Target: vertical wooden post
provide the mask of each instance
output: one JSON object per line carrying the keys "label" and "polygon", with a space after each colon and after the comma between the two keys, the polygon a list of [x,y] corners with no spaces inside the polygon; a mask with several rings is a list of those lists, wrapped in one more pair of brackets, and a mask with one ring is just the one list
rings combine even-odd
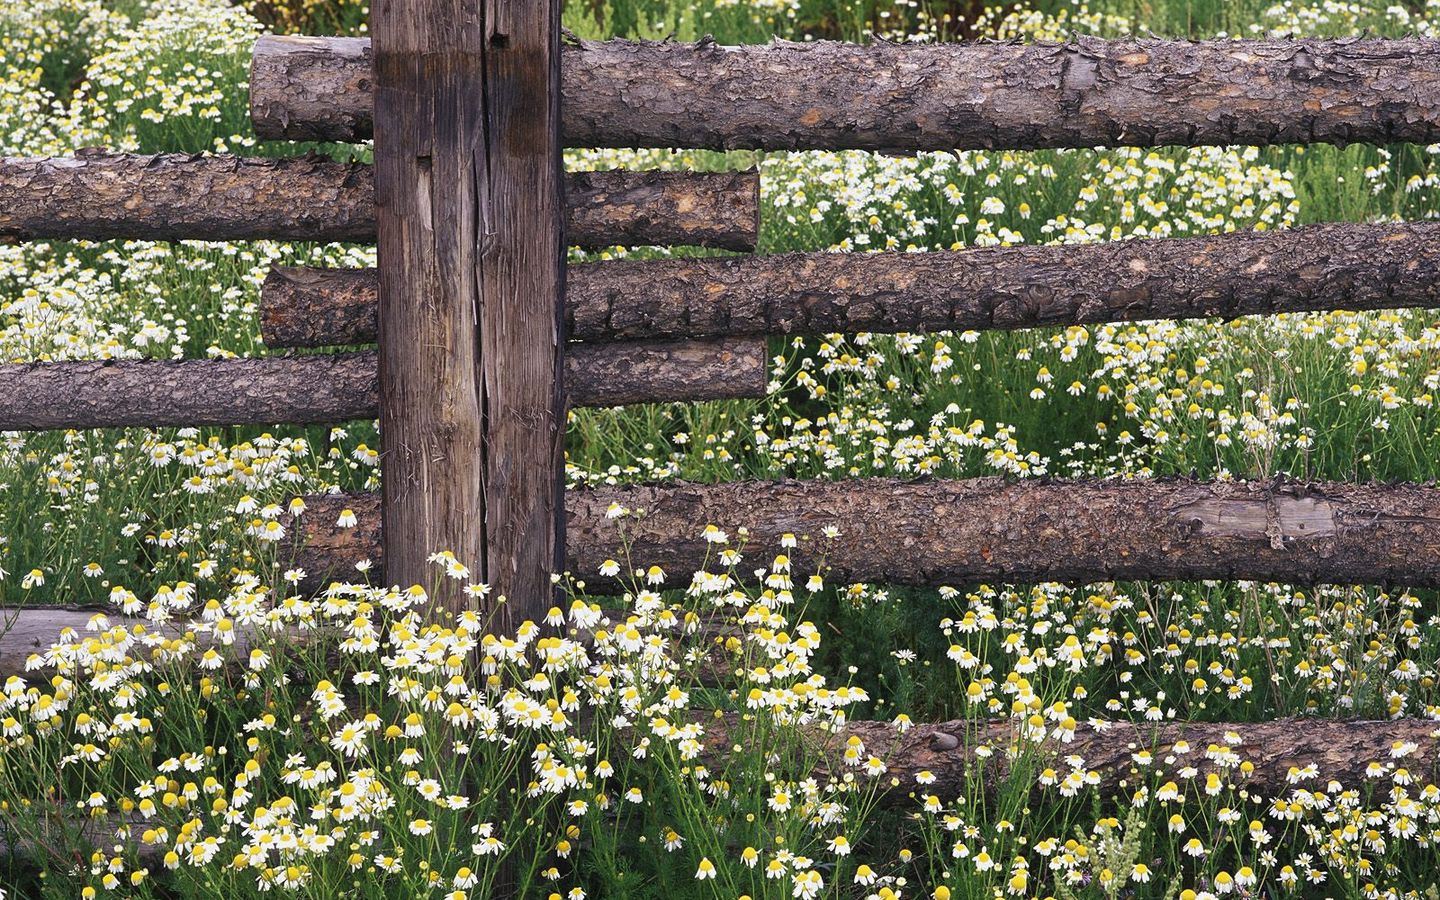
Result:
{"label": "vertical wooden post", "polygon": [[564,260],[559,113],[559,6],[557,0],[374,0],[371,21],[376,81],[374,130],[377,196],[383,524],[387,581],[426,584],[436,602],[457,610],[474,603],[426,561],[431,552],[448,549],[509,602],[496,609],[495,628],[509,630],[528,617],[539,620],[554,598],[548,575],[559,568],[563,521],[562,311]]}

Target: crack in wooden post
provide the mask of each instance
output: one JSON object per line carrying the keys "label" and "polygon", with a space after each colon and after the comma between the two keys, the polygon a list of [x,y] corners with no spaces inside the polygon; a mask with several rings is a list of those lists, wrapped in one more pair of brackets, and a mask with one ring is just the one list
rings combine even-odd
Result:
{"label": "crack in wooden post", "polygon": [[389,578],[399,584],[423,583],[436,603],[458,612],[477,602],[427,561],[434,551],[449,550],[492,588],[491,627],[503,631],[542,617],[555,597],[549,575],[559,567],[562,453],[563,196],[558,129],[558,6],[551,0],[506,3],[506,40],[492,42],[494,4],[478,0],[384,0],[373,8],[377,220],[383,517]]}

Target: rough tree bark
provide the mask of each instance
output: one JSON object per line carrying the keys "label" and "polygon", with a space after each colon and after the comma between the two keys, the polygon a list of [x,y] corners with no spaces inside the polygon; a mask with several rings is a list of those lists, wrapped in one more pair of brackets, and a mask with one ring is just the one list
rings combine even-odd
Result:
{"label": "rough tree bark", "polygon": [[[618,588],[595,574],[606,559],[620,558],[622,529],[634,563],[664,567],[671,585],[682,585],[717,552],[700,534],[706,524],[715,523],[737,540],[741,526],[750,530],[741,575],[771,562],[785,533],[800,537],[798,548],[787,551],[797,580],[820,569],[831,583],[863,582],[920,585],[957,585],[980,580],[1014,582],[1063,581],[1245,579],[1299,583],[1374,583],[1440,587],[1440,490],[1433,486],[1287,482],[1227,483],[1174,479],[1131,481],[1019,481],[991,478],[907,482],[894,480],[742,482],[712,485],[677,483],[568,491],[567,567],[596,591]],[[350,495],[307,499],[318,512],[308,516],[297,557],[317,584],[348,574],[361,558],[381,563],[373,497]],[[340,507],[352,507],[363,526],[347,530],[332,527]],[[611,503],[646,512],[641,518],[607,519]],[[840,537],[827,541],[821,529],[836,526]]]}
{"label": "rough tree bark", "polygon": [[566,383],[574,406],[618,406],[636,403],[751,398],[766,396],[769,375],[767,342],[762,338],[728,338],[705,341],[641,341],[595,344],[573,343],[567,345]]}
{"label": "rough tree bark", "polygon": [[[377,417],[379,410],[378,360],[374,352],[229,360],[126,360],[0,365],[0,431],[112,427],[158,427],[227,424],[325,423]],[[764,339],[738,338],[709,341],[642,341],[607,344],[567,343],[565,366],[569,404],[583,407],[764,397],[768,383],[767,348]]]}
{"label": "rough tree bark", "polygon": [[[1029,149],[1116,146],[1433,142],[1440,138],[1440,42],[1430,39],[1176,41],[1080,38],[1064,43],[903,45],[781,42],[743,47],[680,43],[584,42],[563,52],[564,137],[569,146],[877,150],[893,152],[987,148]],[[251,73],[252,116],[257,132],[268,138],[359,140],[369,135],[370,59],[365,39],[266,37],[257,42]]]}
{"label": "rough tree bark", "polygon": [[[849,254],[803,253],[761,257],[596,262],[571,266],[567,277],[566,315],[570,336],[584,340],[749,334],[1008,329],[1053,325],[1351,309],[1440,306],[1440,224],[1318,225],[1285,231],[1115,242],[1078,246],[985,248],[954,252]],[[300,347],[373,342],[375,334],[375,275],[372,270],[276,269],[266,280],[261,296],[262,334],[271,346]]]}
{"label": "rough tree bark", "polygon": [[[269,159],[164,154],[147,156],[81,150],[74,158],[0,159],[0,238],[33,239],[244,240],[256,239],[375,242],[374,169],[362,163],[343,163],[316,156]],[[612,172],[566,175],[566,238],[570,244],[593,249],[617,245],[690,244],[737,250],[753,250],[758,229],[758,173]]]}
{"label": "rough tree bark", "polygon": [[374,417],[378,392],[377,365],[373,352],[230,360],[124,360],[0,365],[0,429],[25,430],[144,426],[154,427],[238,424],[317,423]]}
{"label": "rough tree bark", "polygon": [[706,173],[606,170],[570,173],[566,177],[566,195],[571,207],[567,223],[567,241],[577,243],[575,235],[604,235],[609,245],[693,245],[738,251],[754,251],[759,227],[759,177],[756,171]]}

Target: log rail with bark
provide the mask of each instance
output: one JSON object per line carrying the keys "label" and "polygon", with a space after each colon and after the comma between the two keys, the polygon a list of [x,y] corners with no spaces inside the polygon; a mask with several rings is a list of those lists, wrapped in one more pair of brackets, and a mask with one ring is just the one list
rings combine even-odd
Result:
{"label": "log rail with bark", "polygon": [[[226,360],[122,360],[0,365],[0,430],[33,430],[110,427],[328,423],[377,417],[379,406],[378,365],[375,351],[352,353]],[[573,406],[617,406],[640,403],[764,397],[768,383],[767,348],[764,339],[739,338],[710,341],[641,341],[604,345],[573,342],[567,345],[566,382],[569,400]]]}
{"label": "log rail with bark", "polygon": [[[1440,307],[1440,223],[1378,225],[1326,224],[1283,231],[1235,233],[1202,237],[1136,240],[1077,246],[984,248],[953,252],[845,254],[811,253],[725,258],[591,262],[571,266],[567,275],[566,320],[571,338],[593,341],[656,337],[1006,329],[1125,321],[1409,307]],[[305,347],[372,342],[376,336],[376,276],[373,270],[295,267],[272,270],[261,291],[261,331],[270,347]]]}
{"label": "log rail with bark", "polygon": [[[682,483],[577,489],[567,492],[567,568],[593,591],[616,591],[622,586],[595,574],[606,560],[621,557],[622,535],[636,564],[662,566],[673,585],[685,586],[694,571],[715,566],[715,547],[703,539],[702,528],[712,522],[736,535],[742,526],[750,531],[740,574],[769,564],[787,532],[801,537],[798,548],[787,551],[797,578],[821,568],[830,583],[862,582],[930,586],[977,582],[1246,579],[1295,583],[1373,583],[1440,587],[1440,490],[1431,485],[1206,482],[1186,479],[1052,481],[987,478],[904,482],[896,480],[743,482],[708,485]],[[347,578],[361,559],[383,564],[376,496],[361,494],[313,497],[290,555],[310,573],[312,587]],[[333,526],[341,508],[353,509],[360,525],[346,530]],[[612,503],[644,514],[638,517],[607,518]],[[839,529],[836,539],[822,536],[827,525]]]}
{"label": "log rail with bark", "polygon": [[[373,243],[376,239],[374,172],[369,164],[339,162],[324,157],[256,158],[178,154],[136,155],[84,150],[72,158],[0,159],[0,239],[279,240]],[[729,250],[754,250],[757,233],[759,180],[756,172],[701,173],[614,171],[575,173],[565,177],[567,205],[566,239],[573,245],[596,249],[618,245],[696,245]]]}
{"label": "log rail with bark", "polygon": [[[738,47],[670,42],[583,42],[562,52],[563,131],[569,146],[795,150],[852,149],[909,152],[928,150],[1077,148],[1122,146],[1433,142],[1440,138],[1440,42],[1433,39],[1255,40],[1191,41],[1079,37],[1068,42],[909,45],[778,42]],[[265,36],[255,45],[251,73],[251,112],[257,133],[266,138],[354,141],[370,137],[373,84],[368,39]]]}
{"label": "log rail with bark", "polygon": [[[1076,753],[1101,776],[1100,791],[1107,795],[1156,777],[1181,779],[1166,768],[1163,759],[1181,740],[1189,744],[1188,752],[1178,755],[1175,766],[1194,765],[1200,778],[1222,769],[1204,753],[1212,745],[1225,747],[1255,766],[1251,774],[1230,776],[1261,797],[1287,795],[1294,787],[1321,788],[1331,779],[1356,787],[1367,784],[1366,767],[1372,761],[1405,767],[1421,786],[1440,777],[1440,722],[1424,719],[1373,721],[1304,718],[1255,723],[1178,723],[1092,722],[1079,724],[1071,741],[1060,741],[1053,735],[1030,746],[1055,768],[1066,771],[1062,759]],[[837,733],[812,728],[805,738],[818,763],[813,774],[822,779],[847,772],[842,755],[850,736],[861,738],[867,752],[884,760],[888,770],[879,782],[888,805],[915,803],[910,797],[930,794],[947,800],[964,794],[981,746],[1003,751],[1018,740],[1014,722],[1009,720],[921,723],[902,730],[888,721],[854,721]],[[213,623],[196,628],[180,620],[161,627],[102,608],[31,607],[6,610],[0,635],[0,684],[14,676],[30,680],[49,678],[51,667],[30,668],[32,655],[42,657],[63,635],[71,642],[95,633],[95,616],[102,615],[105,630],[123,629],[133,635],[136,626],[210,647],[241,665],[255,641],[249,626],[233,628],[233,644],[219,647],[212,637]],[[705,756],[719,763],[746,728],[732,713],[721,719],[705,716]],[[985,768],[985,777],[992,786],[1009,775],[1006,753],[997,751]],[[283,637],[297,645],[336,638],[323,630],[298,631]],[[1149,748],[1155,758],[1154,769],[1138,770],[1131,754]],[[1318,779],[1291,783],[1290,772],[1314,764]],[[1404,743],[1414,744],[1417,750],[1399,761],[1391,756],[1393,746]],[[915,775],[928,770],[936,781],[920,786]],[[717,659],[715,673],[726,668]],[[148,653],[137,644],[135,655]]]}

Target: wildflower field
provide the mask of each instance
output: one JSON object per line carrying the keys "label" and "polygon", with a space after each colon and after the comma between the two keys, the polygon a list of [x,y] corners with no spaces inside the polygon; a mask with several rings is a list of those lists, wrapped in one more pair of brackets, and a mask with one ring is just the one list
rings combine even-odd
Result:
{"label": "wildflower field", "polygon": [[[0,892],[10,898],[140,897],[483,898],[511,892],[543,898],[1440,898],[1440,619],[1434,591],[1242,582],[957,585],[932,589],[837,583],[725,522],[696,523],[714,549],[704,573],[662,571],[618,541],[601,572],[564,573],[568,602],[513,634],[494,635],[480,614],[437,618],[419,587],[373,585],[366,565],[319,595],[302,592],[286,539],[307,513],[301,495],[377,488],[380,439],[373,421],[334,427],[132,429],[0,434],[0,632],[21,605],[101,610],[26,661],[0,659]],[[1026,330],[773,339],[766,399],[571,411],[565,477],[574,486],[688,479],[1006,476],[1430,482],[1440,476],[1440,315],[1424,309]],[[931,250],[1189,236],[1327,222],[1423,220],[1440,216],[1440,145],[942,153],[567,151],[569,168],[760,169],[763,252]],[[265,31],[363,34],[368,10],[357,0],[3,0],[0,4],[0,157],[66,156],[83,149],[367,158],[366,146],[260,143],[250,130],[246,90],[252,41]],[[374,248],[333,243],[49,242],[0,244],[0,362],[259,356],[258,286],[272,265],[374,266]],[[1103,0],[994,7],[963,0],[569,0],[564,23],[576,36],[699,39],[1059,40],[1071,36],[1440,36],[1440,0]],[[1409,728],[1368,759],[1308,751],[1339,770],[1269,752],[1269,742],[1338,735],[1351,718]],[[435,566],[485,599],[466,562],[436,547]],[[631,575],[624,597],[590,596],[585,579]],[[619,247],[574,259],[661,256],[682,251]],[[925,735],[920,752],[895,755],[905,735]]]}

